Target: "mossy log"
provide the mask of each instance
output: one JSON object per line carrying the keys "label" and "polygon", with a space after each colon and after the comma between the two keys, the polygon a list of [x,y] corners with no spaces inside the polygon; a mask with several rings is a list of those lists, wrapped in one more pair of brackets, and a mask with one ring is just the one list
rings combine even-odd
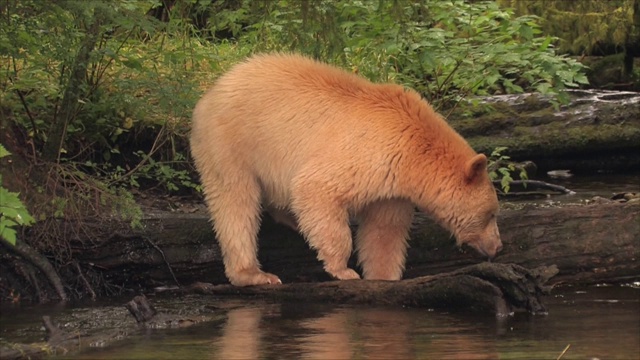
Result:
{"label": "mossy log", "polygon": [[[495,261],[499,263],[511,263],[530,268],[557,265],[560,273],[553,281],[575,283],[622,282],[640,279],[640,263],[638,259],[640,244],[640,203],[607,203],[601,204],[544,208],[537,207],[502,211],[499,222],[504,248]],[[136,231],[121,230],[115,233],[104,233],[101,238],[93,239],[91,247],[78,239],[74,243],[74,258],[86,269],[100,273],[103,278],[128,286],[148,286],[169,285],[188,284],[198,281],[227,284],[219,250],[213,235],[208,217],[204,212],[191,214],[158,212],[148,214],[144,229]],[[317,282],[331,280],[322,269],[322,265],[300,235],[286,227],[275,223],[266,215],[259,236],[260,249],[259,257],[264,269],[280,276],[284,283],[301,282]],[[421,214],[417,214],[412,231],[405,275],[406,279],[448,272],[484,261],[471,249],[457,247],[451,235]],[[354,257],[351,265],[356,266]]]}
{"label": "mossy log", "polygon": [[489,154],[497,147],[507,147],[506,153],[515,161],[532,160],[542,172],[557,169],[570,169],[575,173],[593,173],[597,171],[636,171],[640,166],[640,119],[640,94],[633,92],[619,92],[588,90],[575,90],[567,92],[571,101],[557,109],[549,99],[534,94],[504,95],[485,98],[479,106],[463,106],[447,117],[451,125],[465,137],[476,151]]}

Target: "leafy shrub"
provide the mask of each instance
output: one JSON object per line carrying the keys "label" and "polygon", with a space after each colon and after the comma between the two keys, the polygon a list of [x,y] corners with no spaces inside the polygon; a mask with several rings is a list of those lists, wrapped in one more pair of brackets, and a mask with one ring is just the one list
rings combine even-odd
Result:
{"label": "leafy shrub", "polygon": [[[554,38],[541,35],[536,16],[517,16],[489,1],[435,0],[406,1],[350,0],[269,1],[223,0],[211,3],[192,0],[177,2],[164,10],[163,22],[147,14],[166,5],[153,0],[104,2],[9,0],[0,10],[0,58],[5,65],[0,71],[0,110],[22,129],[25,143],[33,143],[33,157],[64,165],[55,168],[66,173],[81,171],[114,188],[157,186],[167,191],[198,188],[189,162],[187,140],[191,110],[203,90],[222,72],[251,53],[262,51],[297,51],[331,62],[379,82],[396,81],[419,90],[439,109],[451,108],[464,96],[531,91],[560,95],[563,88],[585,83],[580,64],[554,53]],[[227,39],[215,39],[216,34],[228,33]]]}
{"label": "leafy shrub", "polygon": [[510,161],[510,157],[502,153],[508,148],[504,147],[498,147],[494,149],[489,157],[489,163],[488,167],[491,180],[500,182],[500,187],[504,193],[508,193],[510,190],[511,182],[514,180],[512,174],[517,172],[520,179],[524,180],[528,179],[527,171],[523,168],[516,168],[515,164]]}
{"label": "leafy shrub", "polygon": [[[11,192],[1,185],[0,186],[0,238],[14,246],[17,238],[16,226],[28,226],[34,223],[35,221],[20,199],[18,193]],[[0,144],[0,159],[10,155],[4,146]],[[2,177],[0,174],[0,185],[2,182]]]}
{"label": "leafy shrub", "polygon": [[[407,2],[381,1],[308,1],[306,6],[297,6],[289,1],[281,0],[263,3],[263,18],[250,26],[239,40],[257,46],[258,50],[297,50],[350,68],[375,81],[397,81],[419,90],[438,108],[451,106],[465,96],[534,91],[562,97],[562,89],[588,83],[581,64],[570,58],[556,55],[552,44],[558,39],[542,35],[537,16],[514,16],[511,10],[500,8],[495,2],[487,1],[470,2],[459,0],[449,1],[427,0]],[[249,13],[249,0],[237,12]]]}

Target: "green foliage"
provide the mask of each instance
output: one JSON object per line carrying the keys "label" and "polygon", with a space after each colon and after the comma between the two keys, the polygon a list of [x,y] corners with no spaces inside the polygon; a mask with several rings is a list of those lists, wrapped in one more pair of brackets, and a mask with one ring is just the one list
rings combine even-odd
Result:
{"label": "green foliage", "polygon": [[575,54],[591,53],[606,44],[618,46],[624,46],[640,38],[640,22],[638,24],[640,3],[636,0],[609,0],[605,1],[593,0],[568,1],[563,0],[498,0],[502,6],[511,7],[520,15],[533,14],[543,17],[542,28],[546,33],[556,36],[562,36],[562,40],[557,41],[559,50],[563,52],[569,51]]}
{"label": "green foliage", "polygon": [[562,37],[554,42],[560,52],[578,55],[611,55],[617,53],[624,53],[623,62],[623,74],[629,79],[637,79],[633,74],[633,60],[640,48],[640,0],[609,0],[605,1],[593,0],[568,1],[563,0],[498,0],[502,6],[513,7],[518,14],[535,14],[542,18],[541,24],[544,32],[553,36]]}
{"label": "green foliage", "polygon": [[[134,168],[133,159],[119,150],[126,144],[131,152],[145,151],[157,163],[165,162],[176,168],[189,169],[184,146],[191,111],[200,93],[200,81],[208,80],[223,62],[196,38],[189,36],[189,25],[178,20],[162,23],[144,15],[146,11],[157,5],[155,1],[71,2],[16,1],[4,9],[0,27],[0,56],[9,64],[0,74],[2,102],[17,123],[24,128],[37,146],[41,156],[61,162],[77,162],[118,163],[124,167]],[[136,140],[145,132],[162,134],[153,144],[145,143],[135,150]],[[52,155],[46,145],[57,136],[62,140]],[[78,57],[92,34],[97,40],[88,46],[86,59]],[[74,79],[79,83],[68,95]],[[227,60],[235,60],[242,55],[236,55]],[[73,69],[81,69],[79,77]],[[223,51],[224,46],[219,46],[217,52]]]}
{"label": "green foliage", "polygon": [[[223,71],[255,51],[297,51],[346,68],[379,82],[395,81],[417,89],[439,109],[451,107],[466,96],[533,91],[560,96],[562,89],[586,83],[580,64],[555,54],[553,38],[542,35],[536,16],[518,16],[490,1],[432,0],[409,1],[349,0],[240,0],[198,1],[159,2],[154,0],[72,1],[7,0],[0,7],[0,108],[24,133],[23,143],[33,144],[33,157],[54,162],[54,182],[79,194],[63,193],[55,186],[45,186],[42,191],[52,193],[49,213],[39,212],[37,217],[82,214],[72,202],[104,204],[125,211],[128,206],[117,206],[112,196],[130,197],[126,190],[156,187],[167,192],[199,190],[188,156],[187,136],[192,108],[202,92]],[[154,12],[163,16],[148,16]]]}
{"label": "green foliage", "polygon": [[[19,198],[19,193],[10,192],[4,187],[0,185],[0,233],[0,237],[12,245],[16,245],[17,236],[16,227],[21,226],[28,226],[34,223],[35,221]],[[0,159],[10,155],[4,146],[0,144]],[[0,176],[0,184],[2,183],[2,176]]]}
{"label": "green foliage", "polygon": [[509,161],[510,157],[503,154],[503,152],[508,149],[505,147],[496,147],[492,152],[489,158],[489,163],[488,167],[491,180],[496,181],[500,181],[500,185],[504,193],[509,193],[511,182],[514,180],[512,174],[517,172],[520,179],[524,180],[528,179],[527,171],[523,168],[518,169],[513,163]]}
{"label": "green foliage", "polygon": [[[419,91],[438,108],[449,107],[467,95],[484,95],[496,93],[518,93],[531,90],[560,97],[563,89],[588,83],[581,64],[569,58],[557,56],[552,44],[556,39],[542,34],[537,17],[531,15],[516,17],[511,10],[500,8],[495,2],[485,1],[472,2],[427,0],[408,2],[384,1],[327,1],[319,0],[303,2],[281,0],[261,3],[262,18],[258,19],[250,17],[253,1],[243,1],[239,9],[227,13],[243,14],[246,21],[253,19],[254,23],[238,36],[239,42],[254,46],[259,51],[282,50],[296,50],[330,61],[354,70],[375,81],[398,81]],[[223,26],[228,23],[220,20],[217,24]]]}

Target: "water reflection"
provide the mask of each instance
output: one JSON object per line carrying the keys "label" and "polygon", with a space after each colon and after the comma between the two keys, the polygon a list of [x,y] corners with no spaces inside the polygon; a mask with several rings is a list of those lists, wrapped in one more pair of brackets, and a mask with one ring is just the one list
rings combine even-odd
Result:
{"label": "water reflection", "polygon": [[255,308],[248,308],[246,309],[237,309],[229,311],[227,320],[223,328],[223,334],[220,340],[220,347],[219,358],[224,359],[254,359],[258,358],[260,340],[261,336],[260,325],[263,309]]}
{"label": "water reflection", "polygon": [[[549,311],[549,316],[532,316],[522,313],[499,320],[491,315],[448,314],[420,309],[411,309],[300,303],[278,304],[193,296],[180,299],[157,299],[158,307],[174,313],[190,308],[211,311],[212,321],[181,329],[134,331],[131,336],[106,348],[83,348],[80,353],[58,356],[67,359],[134,359],[138,360],[181,359],[460,359],[556,359],[569,344],[569,350],[561,359],[640,359],[640,289],[627,287],[591,287],[583,290],[570,287],[555,291],[546,301]],[[121,305],[77,308],[53,314],[46,309],[37,307],[26,312],[0,312],[0,341],[15,338],[25,331],[42,339],[41,314],[51,315],[58,324],[76,324],[91,331],[96,327],[86,319],[100,316],[120,321],[128,316]]]}
{"label": "water reflection", "polygon": [[[309,359],[349,359],[356,358],[379,359],[405,359],[418,357],[422,354],[439,354],[439,359],[494,359],[498,357],[494,342],[485,337],[495,333],[495,328],[470,327],[467,321],[464,326],[457,318],[425,311],[418,312],[393,309],[322,308],[305,306],[303,311],[299,305],[284,304],[249,308],[241,308],[230,310],[221,336],[214,341],[213,359],[295,358],[302,356]],[[443,330],[443,323],[448,326]]]}

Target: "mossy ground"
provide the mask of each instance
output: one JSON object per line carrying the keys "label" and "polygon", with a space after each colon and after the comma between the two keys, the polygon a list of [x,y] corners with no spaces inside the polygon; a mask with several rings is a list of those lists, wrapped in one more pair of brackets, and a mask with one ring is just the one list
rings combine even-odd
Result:
{"label": "mossy ground", "polygon": [[[490,153],[497,147],[507,147],[506,154],[517,160],[525,160],[575,157],[580,158],[596,155],[600,164],[604,155],[612,157],[640,153],[640,106],[636,103],[606,102],[593,103],[578,101],[556,108],[549,102],[534,96],[527,96],[524,100],[512,105],[504,103],[465,105],[449,117],[449,121],[469,142],[477,152]],[[629,167],[635,166],[630,162]]]}

